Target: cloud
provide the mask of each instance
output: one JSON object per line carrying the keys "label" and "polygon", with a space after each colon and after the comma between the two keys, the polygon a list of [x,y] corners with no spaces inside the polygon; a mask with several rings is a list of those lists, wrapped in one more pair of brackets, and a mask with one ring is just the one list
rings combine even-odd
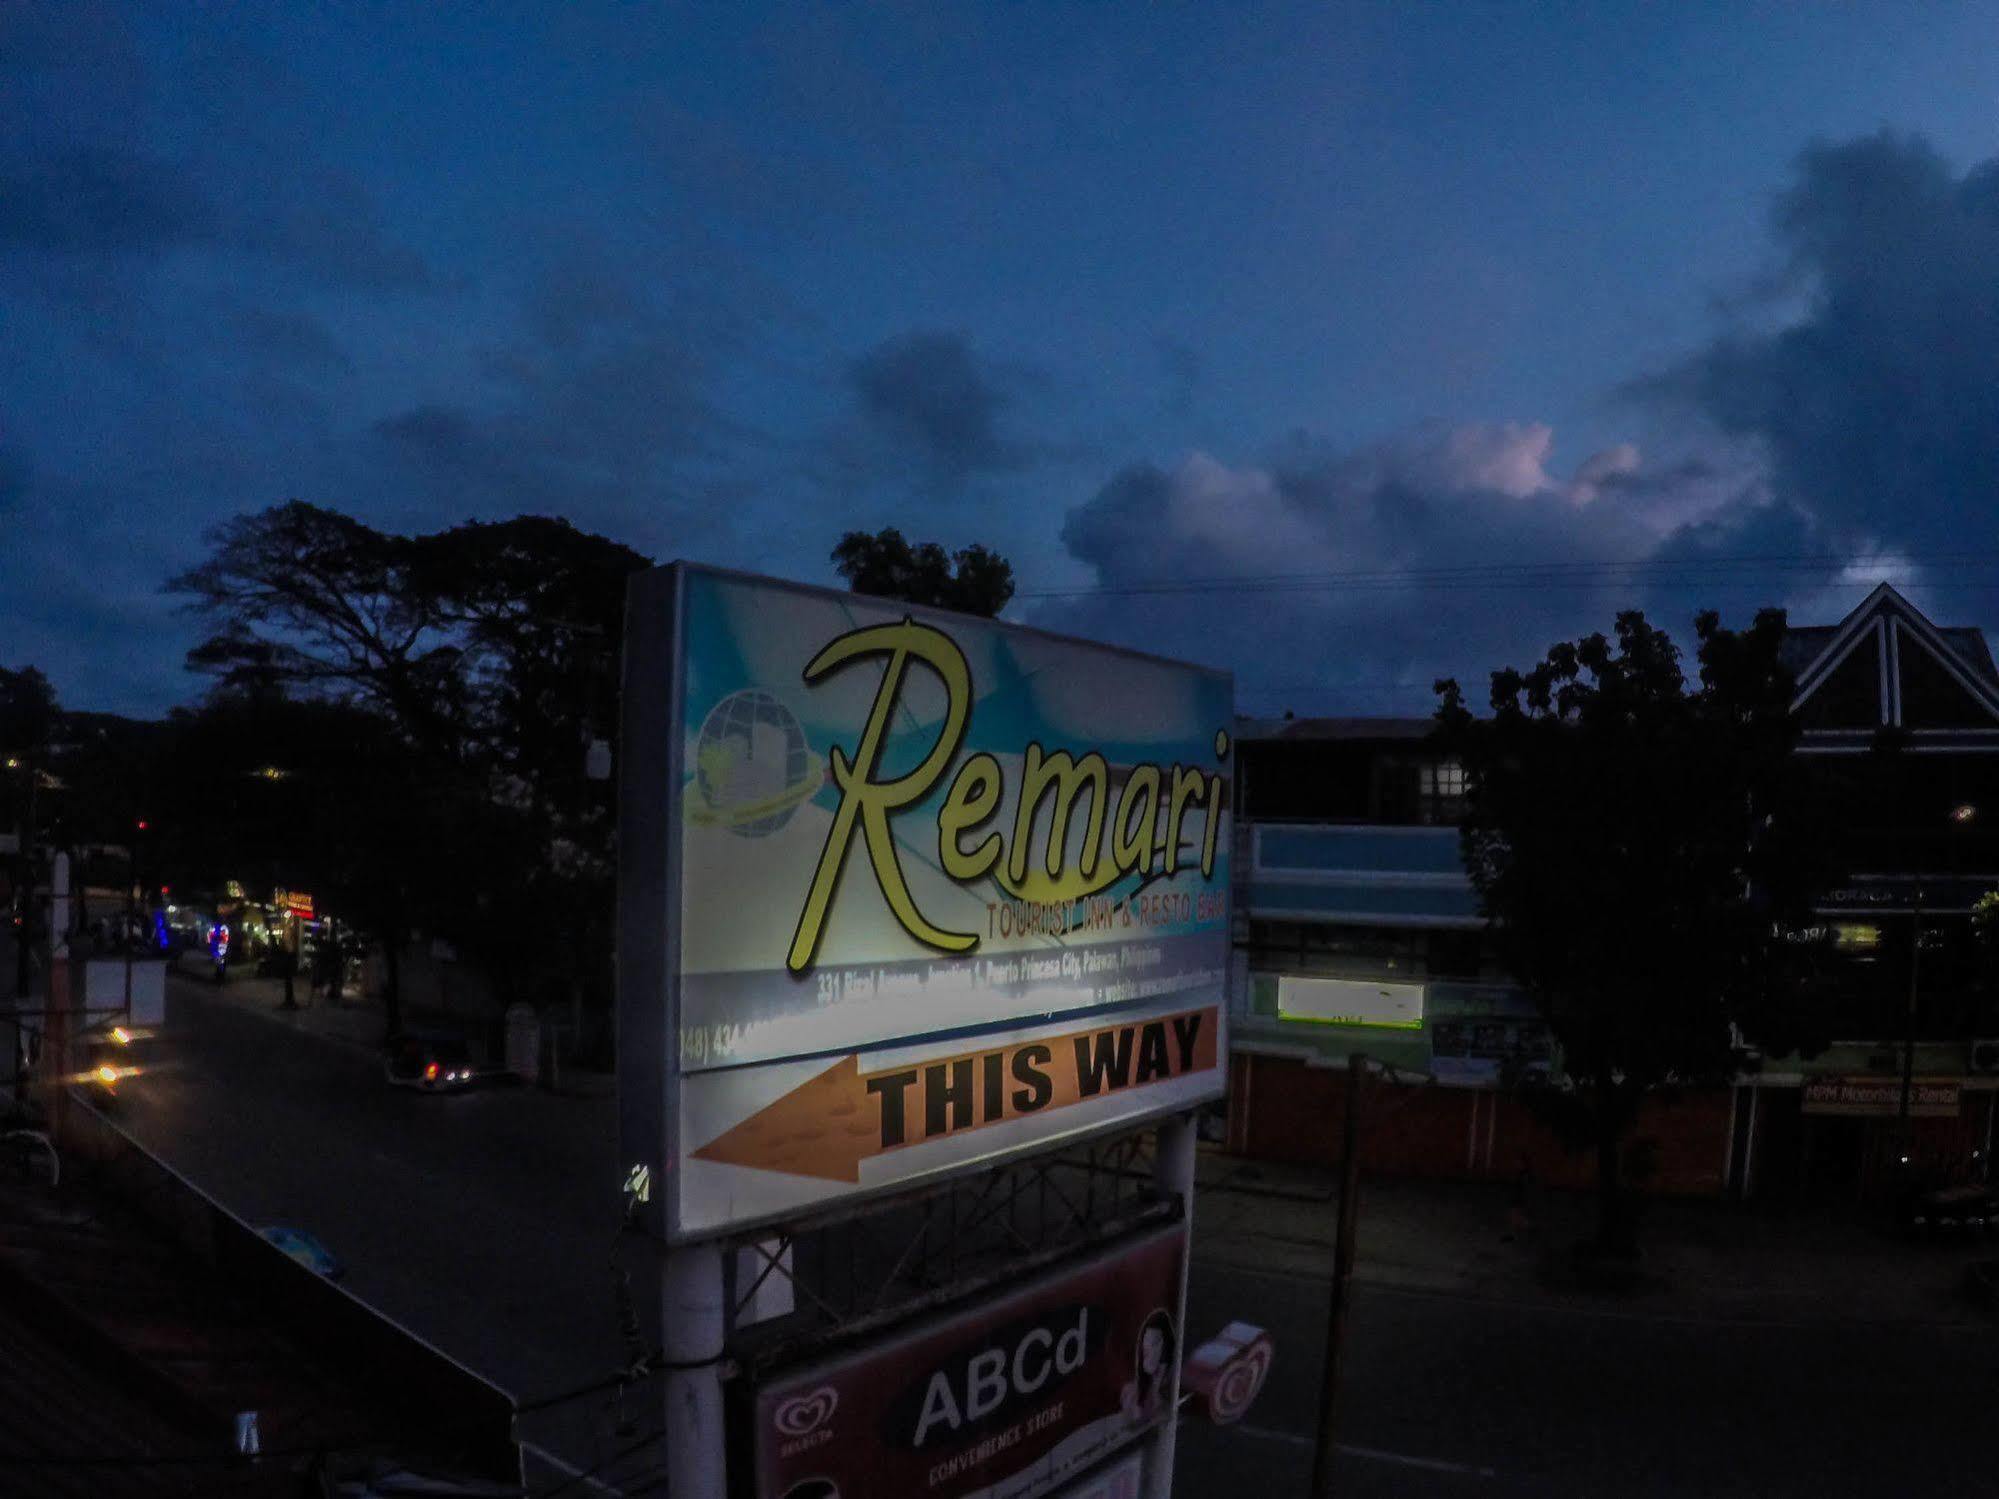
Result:
{"label": "cloud", "polygon": [[[1058,627],[1238,668],[1245,708],[1267,710],[1292,689],[1301,709],[1336,700],[1349,711],[1425,708],[1431,676],[1451,672],[1476,680],[1502,660],[1529,660],[1555,639],[1607,625],[1615,610],[1632,604],[1633,583],[1620,565],[1651,554],[1677,532],[1682,516],[1748,504],[1747,490],[1724,491],[1715,473],[1675,465],[1651,473],[1634,445],[1621,444],[1590,456],[1567,475],[1551,463],[1555,434],[1543,424],[1500,423],[1429,428],[1356,450],[1300,439],[1265,465],[1234,466],[1199,452],[1170,467],[1129,466],[1068,514],[1061,536],[1071,555],[1094,573],[1100,593],[1028,604],[1037,620]],[[1172,591],[1175,580],[1249,580],[1241,589]]]}
{"label": "cloud", "polygon": [[28,491],[32,476],[32,470],[26,453],[18,446],[0,443],[0,519],[17,509]]}
{"label": "cloud", "polygon": [[277,173],[240,201],[228,227],[228,240],[238,248],[294,267],[330,285],[373,291],[419,291],[435,289],[439,283],[420,253],[398,241],[383,225],[373,196],[351,174],[327,168]]}
{"label": "cloud", "polygon": [[129,712],[161,712],[186,696],[186,680],[180,668],[180,641],[189,633],[159,589],[162,551],[124,492],[106,486],[65,479],[48,473],[18,446],[0,446],[0,523],[6,526],[7,545],[0,547],[0,590],[6,624],[0,666],[34,665],[46,672],[66,706]]}
{"label": "cloud", "polygon": [[[1614,611],[1636,605],[1677,630],[1698,607],[1720,606],[1733,617],[1770,603],[1809,623],[1839,619],[1876,580],[1892,579],[1948,623],[1990,614],[1996,591],[1949,571],[1952,560],[1999,549],[1999,159],[1959,173],[1922,140],[1886,133],[1804,150],[1771,218],[1776,264],[1751,278],[1751,293],[1720,303],[1729,322],[1687,357],[1624,388],[1646,414],[1679,424],[1678,450],[1658,461],[1621,442],[1561,471],[1551,429],[1539,423],[1472,423],[1345,450],[1303,438],[1264,462],[1236,466],[1198,452],[1173,466],[1131,465],[1068,514],[1062,540],[1104,592],[1024,605],[1047,623],[1238,667],[1245,706],[1258,711],[1285,699],[1256,683],[1319,684],[1299,707],[1422,708],[1421,679],[1441,670],[1476,678],[1497,662],[1529,660],[1553,640],[1607,626]],[[1241,591],[1144,592],[1181,579],[1273,578]],[[1340,580],[1314,587],[1283,579],[1315,574]]]}
{"label": "cloud", "polygon": [[54,258],[117,256],[149,261],[182,249],[256,256],[302,271],[323,284],[383,292],[427,289],[436,283],[423,259],[384,231],[370,193],[339,172],[311,172],[253,188],[239,183],[223,209],[182,165],[140,152],[75,147],[0,168],[0,244]]}
{"label": "cloud", "polygon": [[[293,107],[299,90],[277,57],[248,46],[244,27],[209,45],[190,44],[167,86],[157,88],[140,58],[129,16],[116,8],[80,2],[68,5],[0,4],[0,89],[11,105],[0,146],[0,247],[29,258],[33,284],[66,296],[77,289],[64,270],[81,261],[85,277],[104,277],[119,260],[141,265],[175,253],[222,258],[240,275],[244,261],[260,261],[331,287],[378,291],[431,289],[438,282],[421,255],[388,231],[374,196],[359,179],[324,158],[312,124]],[[176,88],[214,100],[197,130],[189,130],[174,108]]]}
{"label": "cloud", "polygon": [[95,254],[151,255],[212,240],[217,230],[214,209],[186,172],[166,161],[131,152],[86,147],[62,150],[0,171],[0,243],[56,255]]}
{"label": "cloud", "polygon": [[343,373],[353,369],[352,360],[322,321],[306,313],[290,310],[243,306],[232,313],[228,320],[242,347],[255,356],[309,372]]}
{"label": "cloud", "polygon": [[1846,552],[1876,541],[1918,554],[1992,548],[1999,533],[1999,272],[1999,158],[1959,174],[1920,139],[1885,132],[1847,143],[1815,145],[1803,152],[1771,220],[1782,263],[1765,303],[1797,307],[1797,315],[1771,329],[1730,328],[1691,357],[1636,387],[1643,395],[1702,414],[1726,433],[1754,440],[1767,458],[1773,501],[1811,518],[1820,541]]}
{"label": "cloud", "polygon": [[179,250],[261,257],[329,285],[378,291],[430,289],[436,282],[421,256],[399,243],[382,227],[373,200],[361,185],[344,174],[325,170],[275,174],[260,183],[246,175],[224,196],[208,194],[189,170],[170,160],[140,152],[76,145],[0,166],[0,245],[52,258],[107,257],[154,259]]}
{"label": "cloud", "polygon": [[979,357],[966,333],[944,331],[917,331],[887,340],[849,363],[845,380],[853,400],[857,432],[875,463],[914,468],[937,485],[954,488],[973,478],[1015,472],[1032,462],[1032,447],[1005,434],[1003,421],[1013,401],[1007,373]]}
{"label": "cloud", "polygon": [[361,459],[410,517],[552,513],[616,531],[637,546],[717,544],[741,517],[717,498],[756,463],[762,438],[722,410],[711,394],[720,371],[737,349],[707,321],[679,319],[631,282],[597,269],[584,276],[564,269],[543,275],[525,292],[521,332],[482,355],[483,383],[403,408],[375,421]]}

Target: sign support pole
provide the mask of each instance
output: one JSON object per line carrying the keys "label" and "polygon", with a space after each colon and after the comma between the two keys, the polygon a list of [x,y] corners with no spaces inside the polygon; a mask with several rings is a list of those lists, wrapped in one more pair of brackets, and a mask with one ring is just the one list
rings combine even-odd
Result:
{"label": "sign support pole", "polygon": [[1186,1250],[1182,1258],[1175,1322],[1182,1348],[1174,1350],[1172,1396],[1166,1407],[1168,1413],[1153,1444],[1145,1480],[1146,1499],[1171,1499],[1177,1440],[1180,1367],[1184,1360],[1187,1291],[1192,1255],[1191,1229],[1195,1190],[1197,1129],[1193,1114],[1184,1114],[1161,1121],[1155,1140],[1154,1185],[1163,1194],[1177,1194],[1182,1201],[1183,1231],[1187,1236]]}
{"label": "sign support pole", "polygon": [[1349,1298],[1354,1257],[1360,1177],[1359,1158],[1359,1127],[1361,1103],[1368,1062],[1364,1054],[1354,1053],[1349,1056],[1343,1135],[1342,1174],[1322,1377],[1321,1404],[1311,1483],[1313,1499],[1328,1499],[1336,1492],[1333,1472]]}
{"label": "sign support pole", "polygon": [[665,1413],[663,1437],[667,1499],[716,1499],[727,1492],[721,1366],[726,1330],[726,1297],[721,1244],[712,1242],[668,1248],[663,1258],[661,1310]]}

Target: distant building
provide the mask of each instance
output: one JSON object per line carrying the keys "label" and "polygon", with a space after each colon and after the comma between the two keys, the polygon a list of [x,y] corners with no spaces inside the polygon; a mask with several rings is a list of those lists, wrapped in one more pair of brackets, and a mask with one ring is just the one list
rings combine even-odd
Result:
{"label": "distant building", "polygon": [[[1739,1189],[1761,1196],[1860,1196],[1879,1184],[1901,1154],[1930,1176],[1962,1176],[1991,1154],[1999,1074],[1999,1013],[1992,965],[1981,957],[1971,914],[1980,897],[1999,888],[1999,673],[1981,630],[1938,627],[1886,583],[1836,626],[1793,628],[1786,643],[1801,724],[1800,768],[1825,801],[1843,876],[1824,896],[1817,925],[1791,936],[1811,951],[1813,1001],[1822,1007],[1836,1044],[1813,1060],[1767,1057],[1739,1089],[1730,1174]],[[1912,1074],[1910,1125],[1901,1127],[1904,1067]]]}
{"label": "distant building", "polygon": [[[1890,1145],[1936,1176],[1963,1176],[1991,1152],[1999,1075],[1999,1003],[1971,927],[1973,903],[1999,885],[1999,672],[1978,629],[1940,629],[1885,584],[1838,625],[1794,628],[1785,643],[1803,732],[1797,764],[1827,801],[1842,871],[1814,925],[1790,937],[1812,953],[1812,994],[1840,1041],[1814,1060],[1750,1057],[1736,1084],[1649,1102],[1637,1130],[1658,1189],[1694,1193],[1858,1195],[1879,1184]],[[1560,1148],[1517,1096],[1516,1084],[1560,1061],[1531,1002],[1495,967],[1456,841],[1463,772],[1435,749],[1428,719],[1248,719],[1238,723],[1235,978],[1229,1135],[1232,1149],[1266,1159],[1332,1160],[1347,1056],[1360,1050],[1390,1069],[1365,1139],[1370,1168],[1431,1176],[1512,1178],[1526,1163],[1542,1180],[1587,1182],[1594,1165]],[[1902,1070],[1913,1060],[1912,1124],[1900,1126]]]}

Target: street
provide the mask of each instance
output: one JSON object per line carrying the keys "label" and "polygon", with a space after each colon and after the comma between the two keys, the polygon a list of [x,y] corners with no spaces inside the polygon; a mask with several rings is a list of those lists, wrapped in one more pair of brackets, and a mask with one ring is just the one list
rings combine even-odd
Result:
{"label": "street", "polygon": [[[1999,1385],[1990,1333],[1956,1328],[1696,1322],[1612,1307],[1568,1311],[1355,1284],[1339,1491],[1354,1496],[1673,1496],[1984,1495],[1993,1490],[1988,1425]],[[1232,1315],[1270,1328],[1278,1341],[1271,1382],[1241,1427],[1218,1429],[1187,1421],[1179,1442],[1178,1493],[1303,1495],[1308,1484],[1326,1294],[1324,1283],[1204,1263],[1197,1257],[1190,1292],[1192,1335],[1198,1339]]]}
{"label": "street", "polygon": [[[1983,1494],[1991,1489],[1986,1425],[1999,1388],[1989,1336],[1968,1327],[1690,1321],[1621,1305],[1529,1306],[1356,1283],[1342,1437],[1341,1492],[1362,1495],[1680,1495]],[[615,1369],[619,1352],[608,1262],[617,1216],[614,1103],[510,1089],[431,1098],[386,1086],[377,1059],[352,1047],[294,1033],[178,980],[169,986],[169,1062],[127,1090],[122,1122],[151,1149],[252,1221],[307,1228],[347,1262],[350,1290],[526,1400],[587,1382]],[[1309,1471],[1326,1292],[1322,1277],[1212,1262],[1197,1242],[1188,1320],[1195,1339],[1238,1317],[1272,1329],[1278,1345],[1273,1380],[1243,1426],[1219,1431],[1188,1421],[1180,1443],[1179,1492],[1302,1494]],[[636,1443],[611,1432],[600,1396],[534,1418],[529,1432],[579,1468]],[[647,1472],[645,1452],[604,1476]],[[652,1394],[640,1393],[631,1412],[646,1421]]]}
{"label": "street", "polygon": [[[387,1315],[525,1401],[601,1379],[619,1364],[610,1261],[619,1214],[615,1103],[510,1088],[431,1096],[387,1084],[380,1057],[337,1042],[287,1031],[176,976],[168,985],[167,1030],[158,1047],[160,1064],[120,1092],[118,1122],[141,1143],[251,1223],[293,1225],[319,1237],[347,1266],[343,1286]],[[601,1452],[589,1435],[599,1398],[523,1422],[530,1435],[593,1461]]]}

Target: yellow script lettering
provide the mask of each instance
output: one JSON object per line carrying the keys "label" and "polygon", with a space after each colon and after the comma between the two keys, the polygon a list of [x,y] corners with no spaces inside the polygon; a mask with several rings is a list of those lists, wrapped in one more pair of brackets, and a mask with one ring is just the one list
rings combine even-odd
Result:
{"label": "yellow script lettering", "polygon": [[[836,746],[830,753],[832,775],[841,797],[791,944],[786,966],[796,974],[812,964],[857,822],[860,826],[870,864],[882,896],[903,928],[918,940],[943,952],[963,952],[977,945],[977,934],[953,932],[935,926],[918,910],[899,865],[890,826],[890,813],[926,796],[956,752],[965,731],[970,707],[970,671],[959,647],[941,631],[906,618],[898,623],[864,628],[839,637],[822,649],[803,671],[809,685],[858,659],[883,654],[889,659],[852,761]],[[916,768],[898,779],[881,783],[874,779],[891,717],[911,659],[924,663],[943,681],[947,695],[946,714],[930,752]]]}

